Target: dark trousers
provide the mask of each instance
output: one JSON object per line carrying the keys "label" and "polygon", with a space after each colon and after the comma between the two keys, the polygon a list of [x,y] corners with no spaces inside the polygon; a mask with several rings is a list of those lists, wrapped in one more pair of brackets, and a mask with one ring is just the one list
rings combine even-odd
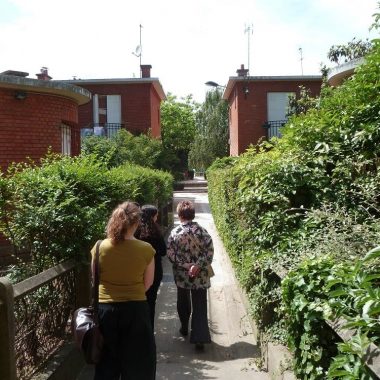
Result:
{"label": "dark trousers", "polygon": [[190,317],[191,315],[191,322],[190,343],[210,343],[211,339],[209,329],[207,315],[207,289],[185,289],[177,287],[177,309],[182,328],[187,330]]}
{"label": "dark trousers", "polygon": [[151,324],[152,326],[153,332],[154,330],[155,314],[157,295],[162,279],[162,273],[158,273],[157,277],[155,273],[155,278],[153,283],[146,293],[147,301],[149,305],[150,311]]}
{"label": "dark trousers", "polygon": [[99,312],[100,326],[104,339],[104,346],[102,356],[100,362],[96,365],[94,380],[152,380],[155,378],[156,362],[156,351],[155,342],[150,319],[149,307],[147,301],[130,301],[119,303],[108,303],[99,304]]}

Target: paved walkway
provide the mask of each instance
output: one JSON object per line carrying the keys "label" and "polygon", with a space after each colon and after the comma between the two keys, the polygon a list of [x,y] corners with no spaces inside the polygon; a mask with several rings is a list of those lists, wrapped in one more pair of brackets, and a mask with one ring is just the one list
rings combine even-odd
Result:
{"label": "paved walkway", "polygon": [[[205,346],[204,352],[197,352],[187,338],[182,337],[178,331],[180,326],[176,310],[176,288],[174,284],[170,263],[164,257],[164,278],[158,296],[156,314],[157,376],[157,380],[196,380],[207,379],[230,380],[270,380],[269,375],[265,372],[258,371],[255,364],[255,358],[260,358],[260,353],[253,334],[250,322],[243,304],[228,257],[217,233],[209,208],[207,193],[201,193],[195,190],[190,192],[184,191],[174,193],[174,208],[181,199],[190,199],[196,204],[196,221],[206,228],[212,237],[215,248],[215,253],[213,265],[216,275],[212,279],[212,286],[209,291],[209,321],[211,329],[212,344]],[[83,372],[79,380],[90,380],[93,376],[92,368],[88,367]],[[179,220],[175,219],[175,225]]]}

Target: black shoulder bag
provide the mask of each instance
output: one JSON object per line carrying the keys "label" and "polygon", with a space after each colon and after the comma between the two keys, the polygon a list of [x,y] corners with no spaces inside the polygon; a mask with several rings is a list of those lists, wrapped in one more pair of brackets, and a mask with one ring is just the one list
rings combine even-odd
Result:
{"label": "black shoulder bag", "polygon": [[72,330],[75,343],[82,352],[85,360],[87,364],[95,364],[99,362],[101,356],[103,345],[103,338],[99,327],[98,312],[99,290],[99,247],[102,241],[99,240],[96,245],[96,250],[92,272],[92,304],[88,307],[83,307],[75,310],[72,321]]}

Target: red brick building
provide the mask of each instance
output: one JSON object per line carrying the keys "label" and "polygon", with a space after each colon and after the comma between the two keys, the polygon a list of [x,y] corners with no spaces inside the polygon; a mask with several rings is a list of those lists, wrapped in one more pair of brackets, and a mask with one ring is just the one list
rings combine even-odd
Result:
{"label": "red brick building", "polygon": [[160,118],[160,107],[161,101],[167,99],[158,78],[150,78],[151,65],[141,65],[141,78],[88,79],[82,80],[82,79],[65,82],[80,86],[91,92],[93,98],[90,102],[79,107],[79,124],[82,129],[82,135],[90,134],[103,135],[110,137],[117,132],[120,128],[124,128],[134,134],[147,133],[149,130],[154,137],[160,137],[161,133]]}
{"label": "red brick building", "polygon": [[52,81],[44,67],[38,75],[38,79],[27,78],[28,73],[13,71],[6,71],[0,74],[0,170],[5,171],[11,162],[21,162],[30,158],[36,161],[45,155],[49,149],[53,152],[71,155],[77,155],[80,151],[80,131],[78,121],[78,106],[90,101],[91,95],[86,89],[60,82]]}
{"label": "red brick building", "polygon": [[242,64],[241,69],[237,70],[238,77],[230,77],[222,98],[228,101],[230,109],[229,116],[230,144],[230,156],[236,156],[242,153],[252,144],[256,144],[262,138],[269,138],[280,133],[279,129],[286,121],[286,117],[288,102],[288,98],[290,94],[299,94],[299,85],[309,89],[314,97],[319,95],[322,82],[321,76],[249,76],[247,71]]}
{"label": "red brick building", "polygon": [[[28,73],[8,70],[0,74],[0,171],[4,172],[11,163],[26,162],[29,158],[37,162],[40,158],[45,156],[49,149],[53,152],[74,156],[80,153],[80,130],[78,122],[78,106],[90,101],[91,95],[86,89],[69,84],[51,80],[46,68],[42,68],[41,74],[37,74],[37,79],[27,78]],[[10,259],[9,253],[10,247],[4,237],[0,234],[0,263],[7,263]]]}

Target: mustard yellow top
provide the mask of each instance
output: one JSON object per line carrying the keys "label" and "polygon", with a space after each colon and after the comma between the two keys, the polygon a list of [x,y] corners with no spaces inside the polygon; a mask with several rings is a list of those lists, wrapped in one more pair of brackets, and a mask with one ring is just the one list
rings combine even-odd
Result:
{"label": "mustard yellow top", "polygon": [[[106,239],[101,242],[99,253],[99,271],[100,275],[99,284],[99,303],[105,303],[146,300],[144,282],[144,273],[149,263],[155,255],[155,251],[150,244],[140,240],[126,240],[116,245],[112,245],[110,239]],[[96,245],[90,250],[93,258],[95,254]]]}

